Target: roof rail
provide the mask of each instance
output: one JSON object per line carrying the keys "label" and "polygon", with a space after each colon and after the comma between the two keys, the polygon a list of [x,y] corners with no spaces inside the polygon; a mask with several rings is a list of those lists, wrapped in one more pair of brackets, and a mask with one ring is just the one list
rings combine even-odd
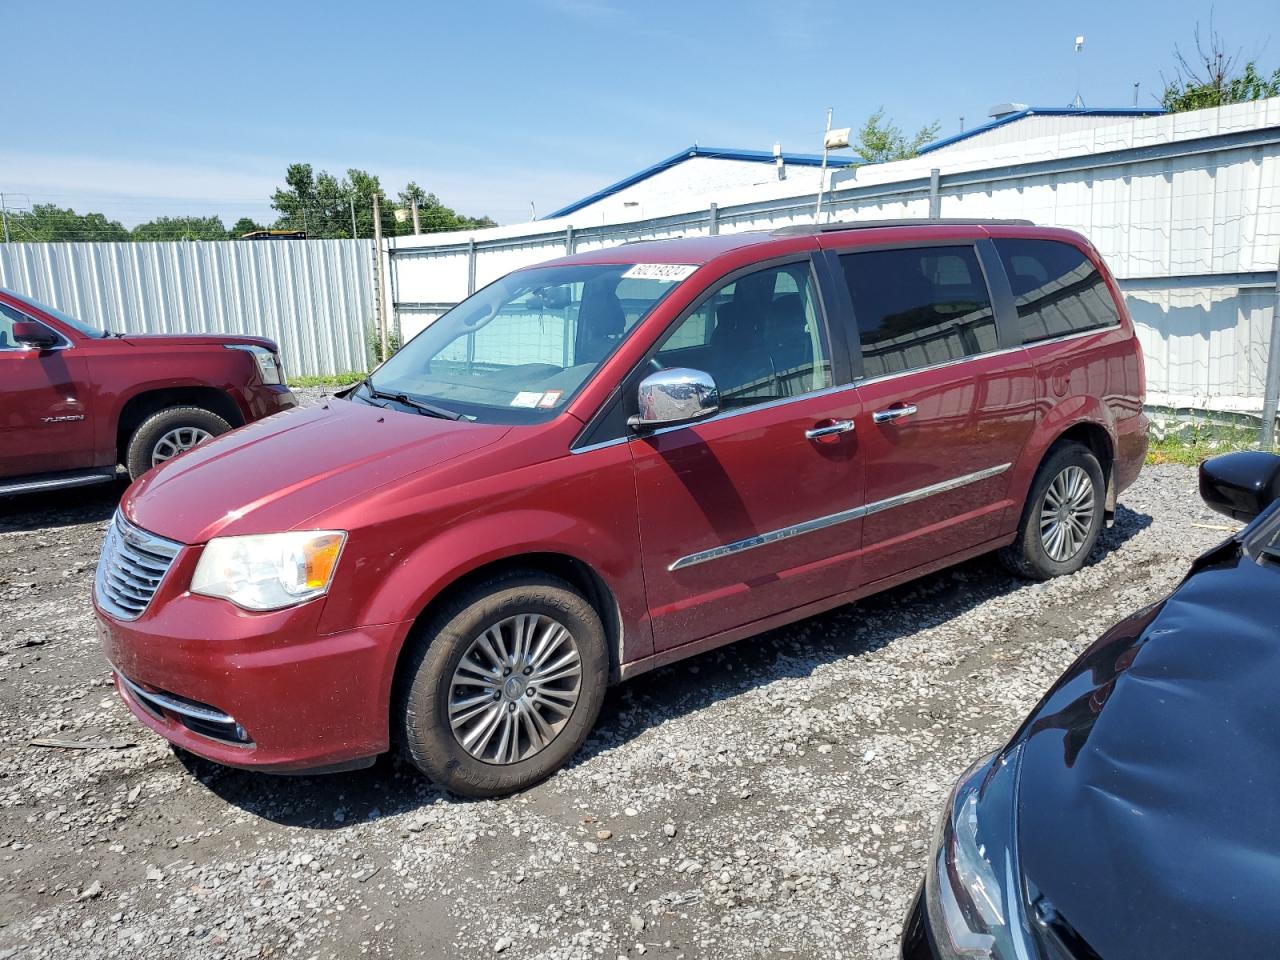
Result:
{"label": "roof rail", "polygon": [[802,224],[780,227],[769,232],[774,236],[787,236],[878,228],[941,225],[972,226],[997,225],[1036,226],[1032,221],[1024,219],[939,218],[905,218],[817,224]]}

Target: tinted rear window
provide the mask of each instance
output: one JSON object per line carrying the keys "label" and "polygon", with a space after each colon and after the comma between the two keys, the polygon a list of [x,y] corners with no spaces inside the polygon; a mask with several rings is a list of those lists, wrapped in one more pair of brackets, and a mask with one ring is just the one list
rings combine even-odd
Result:
{"label": "tinted rear window", "polygon": [[1007,274],[1015,300],[1024,343],[1115,325],[1119,323],[1119,314],[1103,277],[1081,250],[1072,245],[1051,240],[997,239],[994,242]]}
{"label": "tinted rear window", "polygon": [[989,294],[974,249],[962,245],[862,252],[843,255],[840,260],[852,300],[861,343],[864,376],[874,377],[959,359],[998,349],[998,338]]}

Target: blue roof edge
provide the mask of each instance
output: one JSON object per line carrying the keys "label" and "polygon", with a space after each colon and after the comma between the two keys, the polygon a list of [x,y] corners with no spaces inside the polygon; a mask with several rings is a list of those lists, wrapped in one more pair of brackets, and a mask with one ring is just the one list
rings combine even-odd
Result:
{"label": "blue roof edge", "polygon": [[[703,147],[692,145],[658,162],[547,215],[541,219],[552,219],[568,215],[689,159],[701,157],[759,162],[773,162],[775,157],[772,151],[746,150],[730,148]],[[823,158],[820,154],[803,154],[783,152],[781,156],[784,163],[800,166],[820,166]],[[864,162],[859,158],[828,156],[828,167],[847,167]]]}
{"label": "blue roof edge", "polygon": [[1080,108],[1067,107],[1059,108],[1031,107],[1000,117],[960,133],[937,140],[919,149],[917,154],[924,154],[956,143],[1007,124],[1033,115],[1046,116],[1115,116],[1119,117],[1152,116],[1164,115],[1169,111],[1162,107]]}

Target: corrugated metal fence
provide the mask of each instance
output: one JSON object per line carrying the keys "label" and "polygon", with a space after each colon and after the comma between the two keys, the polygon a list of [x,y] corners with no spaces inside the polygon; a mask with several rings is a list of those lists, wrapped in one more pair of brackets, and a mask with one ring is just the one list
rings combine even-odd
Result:
{"label": "corrugated metal fence", "polygon": [[267,336],[279,342],[288,375],[312,375],[364,369],[368,366],[366,340],[375,323],[374,248],[369,240],[277,240],[149,243],[0,243],[0,285],[37,299],[92,324],[114,331],[140,333],[214,332]]}

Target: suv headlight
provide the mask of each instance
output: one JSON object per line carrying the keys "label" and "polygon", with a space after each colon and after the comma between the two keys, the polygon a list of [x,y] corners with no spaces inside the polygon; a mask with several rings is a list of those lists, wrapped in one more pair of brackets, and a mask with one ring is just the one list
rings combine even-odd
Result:
{"label": "suv headlight", "polygon": [[341,531],[300,531],[276,534],[214,538],[204,547],[192,578],[191,593],[226,599],[243,608],[255,611],[275,610],[301,603],[327,593],[347,535]]}
{"label": "suv headlight", "polygon": [[951,802],[939,826],[935,853],[925,879],[925,905],[934,940],[944,960],[1020,960],[1037,955],[1026,930],[1022,898],[1022,885],[1015,840],[1016,780],[1021,751],[1020,746],[1003,759],[985,758],[969,770],[952,793]]}
{"label": "suv headlight", "polygon": [[278,385],[283,383],[282,366],[278,357],[271,351],[261,346],[253,344],[225,344],[225,348],[248,352],[254,359],[263,383],[270,385]]}

